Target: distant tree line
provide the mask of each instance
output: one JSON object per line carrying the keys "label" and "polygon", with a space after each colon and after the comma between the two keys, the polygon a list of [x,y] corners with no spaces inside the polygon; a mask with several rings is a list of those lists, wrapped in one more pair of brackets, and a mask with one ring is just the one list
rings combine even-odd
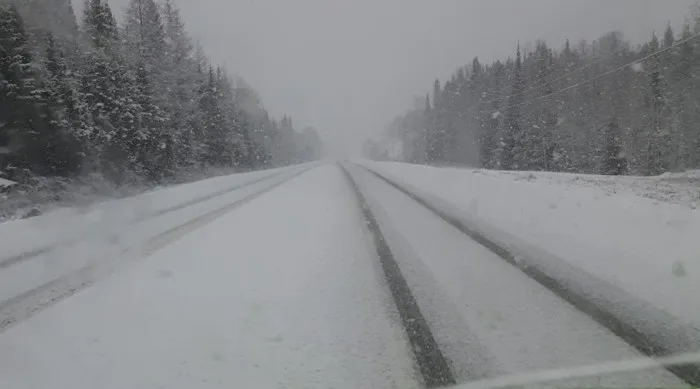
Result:
{"label": "distant tree line", "polygon": [[77,21],[70,0],[34,0],[18,1],[0,0],[0,175],[11,180],[27,176],[74,177],[96,172],[115,184],[137,183],[156,184],[198,175],[210,168],[255,169],[300,162],[307,158],[300,153],[291,118],[274,119],[263,109],[255,92],[241,80],[231,78],[222,68],[212,65],[202,50],[189,37],[179,11],[172,0],[131,0],[122,23],[118,24],[106,0],[86,0],[81,22]]}
{"label": "distant tree line", "polygon": [[475,57],[470,65],[461,67],[444,83],[436,80],[430,93],[411,110],[394,121],[391,133],[403,143],[403,160],[415,163],[468,165],[495,169],[576,172],[616,175],[627,174],[653,175],[669,171],[700,168],[700,38],[700,11],[695,7],[689,20],[678,34],[669,24],[661,38],[653,32],[648,42],[632,47],[619,32],[611,32],[592,42],[564,43],[560,50],[553,49],[544,41],[537,41],[533,47],[518,46],[513,57],[484,65]]}

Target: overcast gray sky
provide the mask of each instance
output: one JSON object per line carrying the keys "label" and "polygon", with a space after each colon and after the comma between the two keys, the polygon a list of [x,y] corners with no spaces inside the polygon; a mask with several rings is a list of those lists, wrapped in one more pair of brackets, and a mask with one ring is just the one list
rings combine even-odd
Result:
{"label": "overcast gray sky", "polygon": [[[596,39],[604,33],[617,28],[635,43],[648,38],[653,30],[662,32],[667,22],[679,27],[694,0],[176,0],[192,36],[201,43],[214,62],[224,62],[229,70],[244,77],[260,94],[265,104],[274,115],[285,113],[293,116],[297,129],[310,124],[319,129],[330,153],[341,155],[357,152],[362,141],[380,132],[391,119],[409,107],[414,97],[430,90],[434,76],[447,77],[459,66],[468,63],[476,55],[486,62],[513,54],[517,41],[526,42],[544,38],[551,45],[560,47],[568,36],[572,41]],[[110,0],[111,4],[119,14],[130,0]]]}

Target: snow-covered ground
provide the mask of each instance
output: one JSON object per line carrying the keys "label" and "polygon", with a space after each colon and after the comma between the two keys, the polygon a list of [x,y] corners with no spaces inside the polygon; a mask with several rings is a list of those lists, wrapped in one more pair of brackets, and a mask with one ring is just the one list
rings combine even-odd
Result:
{"label": "snow-covered ground", "polygon": [[[585,315],[515,268],[500,259],[491,251],[472,240],[406,195],[363,170],[356,168],[352,171],[365,195],[395,256],[429,323],[443,351],[451,361],[459,382],[548,369],[571,367],[639,358],[639,352]],[[666,371],[658,369],[638,372],[557,382],[553,387],[641,387],[683,386],[681,382]]]}
{"label": "snow-covered ground", "polygon": [[[177,238],[179,234],[216,216],[219,212],[273,187],[314,165],[304,165],[281,170],[230,176],[226,179],[202,181],[199,188],[187,185],[146,194],[147,199],[133,198],[102,204],[84,215],[69,212],[63,223],[52,218],[57,217],[56,213],[0,225],[0,245],[3,249],[0,258],[0,330],[30,315],[36,310],[96,281],[124,262],[166,242]],[[132,206],[149,204],[153,205],[140,210],[131,210]]]}
{"label": "snow-covered ground", "polygon": [[683,205],[695,210],[700,204],[700,170],[693,170],[681,173],[666,173],[659,176],[642,177],[636,176],[609,176],[543,172],[524,172],[481,170],[474,170],[475,173],[497,178],[509,178],[514,180],[535,182],[553,185],[574,186],[582,186],[598,190],[605,194],[613,194],[634,195],[659,201]]}
{"label": "snow-covered ground", "polygon": [[336,166],[326,166],[311,170],[151,255],[148,259],[125,267],[112,276],[62,302],[52,306],[0,335],[0,375],[3,387],[28,389],[59,388],[214,388],[227,387],[256,388],[417,388],[410,352],[390,298],[374,268],[376,258],[365,232],[353,195]]}
{"label": "snow-covered ground", "polygon": [[[504,232],[506,237],[517,237],[517,241],[542,250],[615,286],[673,316],[683,325],[700,330],[700,250],[700,212],[683,205],[641,197],[628,191],[611,192],[608,187],[600,188],[590,183],[579,185],[573,180],[562,182],[561,176],[546,174],[529,179],[530,174],[486,172],[479,170],[437,168],[397,163],[381,163],[362,161],[362,164],[445,202],[469,219],[478,221],[493,231]],[[600,177],[592,177],[591,180],[607,180]],[[628,179],[641,182],[646,179]]]}
{"label": "snow-covered ground", "polygon": [[[184,184],[175,184],[147,189],[143,185],[129,184],[118,186],[99,175],[94,175],[73,179],[34,177],[29,179],[29,183],[19,184],[0,178],[0,223],[20,219],[57,212],[60,216],[73,211],[84,212],[88,210],[101,209],[107,204],[111,204],[138,199],[147,199],[152,194],[171,188],[184,187],[196,188],[204,192],[218,183],[225,183],[235,176],[242,177],[248,176],[252,177],[260,175],[261,171],[242,173],[231,173],[231,169],[210,169],[207,173],[197,176],[201,178],[182,176]],[[3,188],[3,184],[16,185],[11,189]],[[280,170],[285,168],[268,170]]]}
{"label": "snow-covered ground", "polygon": [[83,239],[87,236],[106,235],[111,231],[120,229],[129,224],[169,210],[195,202],[277,174],[281,174],[288,171],[313,166],[312,163],[290,167],[224,176],[152,191],[128,198],[98,203],[83,207],[59,209],[37,217],[0,223],[0,246],[3,250],[0,254],[0,263],[6,258],[78,238]]}
{"label": "snow-covered ground", "polygon": [[[0,387],[29,389],[58,388],[216,388],[220,387],[289,388],[422,388],[416,361],[379,259],[373,235],[367,227],[351,185],[336,165],[307,164],[290,168],[200,182],[147,194],[148,200],[126,199],[110,211],[94,208],[82,214],[66,210],[27,220],[0,225],[0,244],[12,244],[14,236],[30,235],[16,244],[26,250],[65,238],[81,238],[3,267],[0,260]],[[565,368],[639,358],[639,351],[396,189],[362,169],[348,164],[436,341],[460,384],[473,380],[554,368]],[[507,196],[523,195],[537,208],[551,210],[549,192],[563,195],[547,185],[456,170],[364,162],[368,166],[421,187],[460,205],[494,224],[501,216],[497,202]],[[658,367],[641,372],[605,374],[556,382],[550,387],[684,387],[677,377]],[[584,201],[585,188],[578,188],[558,201],[563,210],[579,209],[568,201]],[[553,232],[540,229],[557,223],[552,214],[539,229],[516,234],[530,240]],[[602,250],[598,242],[572,240],[571,246]],[[99,217],[116,211],[117,223],[101,226]],[[693,280],[695,276],[686,265],[683,276],[675,269],[674,279]],[[619,282],[630,290],[636,285],[629,274]],[[595,215],[597,203],[588,197],[589,219]],[[504,211],[516,219],[523,217],[509,205]],[[585,227],[582,237],[592,238],[594,228]],[[51,222],[44,227],[30,222],[44,219]],[[645,277],[647,262],[643,262],[638,277]],[[558,220],[563,230],[571,227],[566,220]],[[616,276],[614,263],[604,270]],[[654,302],[664,303],[673,290]],[[446,188],[454,190],[460,196],[450,197]],[[685,305],[696,310],[695,300]],[[141,203],[144,208],[126,212]],[[61,219],[68,233],[61,233]]]}
{"label": "snow-covered ground", "polygon": [[[207,219],[211,214],[214,218],[218,211],[275,186],[291,177],[288,173],[259,182],[256,182],[226,194],[178,210],[153,217],[118,228],[112,226],[108,229],[72,242],[66,245],[61,245],[37,256],[19,259],[0,268],[0,301],[21,298],[19,306],[11,305],[0,313],[0,330],[5,316],[22,317],[27,310],[42,304],[43,296],[33,296],[37,289],[49,286],[53,293],[63,290],[69,291],[85,282],[90,282],[119,263],[128,259],[129,254],[138,253],[141,247],[148,247],[162,239],[168,239],[170,234],[177,234],[177,229],[186,229],[200,218]],[[84,273],[89,268],[89,273],[75,279],[71,275],[75,273]],[[62,277],[69,277],[65,281]]]}
{"label": "snow-covered ground", "polygon": [[0,177],[0,189],[11,186],[16,184],[15,182],[5,179],[4,179]]}

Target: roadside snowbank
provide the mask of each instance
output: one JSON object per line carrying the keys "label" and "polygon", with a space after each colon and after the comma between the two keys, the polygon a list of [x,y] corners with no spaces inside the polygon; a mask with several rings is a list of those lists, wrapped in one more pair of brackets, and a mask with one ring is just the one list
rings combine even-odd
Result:
{"label": "roadside snowbank", "polygon": [[130,185],[118,186],[110,182],[100,175],[96,174],[74,179],[38,177],[31,177],[26,183],[17,183],[10,181],[5,181],[14,185],[3,186],[4,182],[0,178],[0,223],[12,220],[33,217],[67,207],[84,207],[101,202],[118,199],[143,193],[152,188],[146,188],[142,186]]}
{"label": "roadside snowbank", "polygon": [[557,185],[569,186],[574,185],[597,189],[604,194],[630,194],[654,200],[683,205],[687,206],[692,209],[696,209],[700,204],[700,170],[693,170],[681,173],[665,173],[661,175],[648,177],[630,176],[609,176],[578,174],[542,172],[510,172],[483,170],[474,170],[475,173],[497,178],[504,178]]}
{"label": "roadside snowbank", "polygon": [[362,162],[362,164],[401,182],[422,189],[457,207],[464,212],[532,245],[543,249],[577,267],[612,284],[699,329],[700,323],[700,245],[700,211],[691,210],[688,206],[656,201],[626,192],[611,193],[608,189],[591,185],[553,184],[551,180],[535,178],[523,180],[530,173],[504,173],[475,170],[430,167],[397,163]]}
{"label": "roadside snowbank", "polygon": [[[4,179],[0,177],[0,188],[12,186],[16,184],[15,182],[5,179]],[[2,173],[0,170],[0,174]]]}
{"label": "roadside snowbank", "polygon": [[0,224],[0,245],[2,252],[0,260],[51,245],[61,241],[79,238],[83,239],[91,234],[100,234],[119,229],[135,221],[144,219],[176,207],[184,206],[192,202],[233,188],[297,169],[301,169],[312,164],[306,164],[289,167],[245,173],[228,175],[151,191],[135,196],[122,199],[97,203],[84,207],[58,209],[43,215],[27,219],[13,220]]}
{"label": "roadside snowbank", "polygon": [[256,174],[261,171],[247,172],[237,172],[231,169],[211,168],[196,174],[184,174],[168,183],[157,186],[149,185],[135,180],[123,185],[117,185],[98,173],[76,178],[44,177],[27,177],[19,183],[0,178],[0,223],[12,220],[34,217],[69,208],[74,209],[90,209],[96,207],[100,207],[102,203],[145,195],[165,189],[215,180],[236,175]]}

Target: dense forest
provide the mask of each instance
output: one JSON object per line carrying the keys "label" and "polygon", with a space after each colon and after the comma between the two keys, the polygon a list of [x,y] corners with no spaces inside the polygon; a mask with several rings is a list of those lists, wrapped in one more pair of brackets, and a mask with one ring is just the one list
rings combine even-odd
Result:
{"label": "dense forest", "polygon": [[232,77],[221,67],[214,65],[188,35],[182,17],[173,1],[132,0],[119,24],[107,0],[86,0],[81,18],[76,17],[70,0],[0,0],[0,178],[25,182],[37,177],[70,180],[79,177],[98,177],[115,185],[157,185],[197,178],[216,170],[248,170],[290,164],[317,157],[321,143],[313,128],[297,134],[290,116],[275,121],[263,108],[256,94],[243,80]]}
{"label": "dense forest", "polygon": [[620,32],[611,32],[592,42],[561,42],[561,49],[554,49],[544,40],[532,45],[516,45],[513,57],[483,65],[477,57],[469,65],[461,67],[444,83],[436,80],[429,93],[408,112],[393,121],[383,142],[370,141],[365,146],[365,154],[374,158],[392,158],[409,162],[442,165],[461,165],[496,169],[575,172],[616,175],[629,174],[653,175],[665,172],[700,168],[700,38],[700,8],[695,6],[681,31],[674,31],[670,24],[660,36],[651,32],[648,42],[633,47]]}

